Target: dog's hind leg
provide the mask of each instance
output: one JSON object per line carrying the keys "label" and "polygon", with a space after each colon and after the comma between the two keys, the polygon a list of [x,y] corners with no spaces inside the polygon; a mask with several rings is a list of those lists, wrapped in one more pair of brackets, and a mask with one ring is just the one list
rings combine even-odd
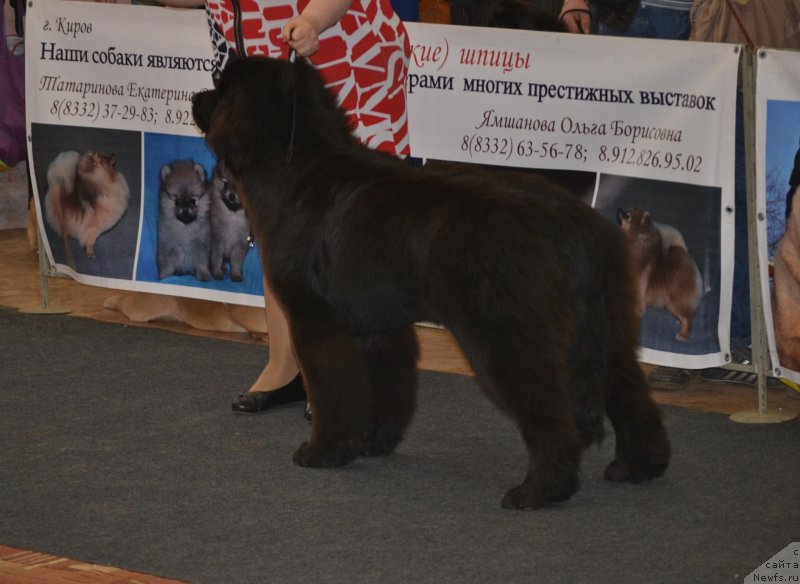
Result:
{"label": "dog's hind leg", "polygon": [[572,335],[568,371],[569,376],[568,389],[575,417],[576,428],[585,446],[602,443],[604,435],[605,409],[605,389],[607,362],[605,353],[598,349],[607,346],[608,327],[604,327],[598,314],[601,304],[593,298],[587,298],[575,304],[574,324],[573,329],[576,333]]}
{"label": "dog's hind leg", "polygon": [[509,509],[533,509],[552,503],[569,499],[579,488],[578,470],[584,446],[575,425],[575,420],[566,387],[566,352],[559,341],[548,342],[547,334],[536,340],[514,332],[511,326],[495,335],[486,333],[493,329],[489,326],[476,328],[474,334],[453,330],[474,370],[481,388],[518,427],[528,449],[529,465],[525,480],[519,485],[509,490],[502,499],[502,507]]}
{"label": "dog's hind leg", "polygon": [[404,432],[411,421],[416,407],[416,392],[418,379],[416,363],[419,353],[417,338],[413,326],[409,325],[394,331],[360,337],[358,341],[366,358],[373,395],[371,424],[364,445],[364,455],[375,456],[391,453],[402,440]]}
{"label": "dog's hind leg", "polygon": [[369,375],[363,353],[347,329],[337,321],[331,311],[319,303],[312,307],[306,303],[300,317],[287,311],[295,350],[314,414],[311,438],[297,449],[293,459],[297,465],[309,467],[333,467],[343,465],[362,453],[364,437],[369,429],[371,404]]}
{"label": "dog's hind leg", "polygon": [[[224,277],[224,257],[222,244],[214,242],[211,247],[209,266],[213,278],[217,280],[222,280]],[[233,269],[231,280],[237,281],[241,281],[241,277],[237,280],[233,280]],[[232,266],[231,267],[233,268],[233,262],[231,262]]]}
{"label": "dog's hind leg", "polygon": [[645,376],[638,363],[631,347],[623,346],[611,351],[610,358],[606,402],[606,409],[614,429],[616,441],[615,458],[606,468],[605,478],[614,482],[628,481],[636,483],[662,476],[668,466],[670,455],[670,446],[660,410],[650,395]]}
{"label": "dog's hind leg", "polygon": [[89,258],[95,258],[95,252],[94,247],[97,239],[103,233],[98,226],[92,224],[86,228],[85,232],[81,235],[80,240],[81,246],[85,248],[86,254]]}

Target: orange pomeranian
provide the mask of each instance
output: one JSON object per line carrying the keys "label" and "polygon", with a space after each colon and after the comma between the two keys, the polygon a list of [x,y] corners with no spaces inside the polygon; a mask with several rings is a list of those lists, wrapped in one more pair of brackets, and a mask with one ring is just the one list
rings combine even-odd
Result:
{"label": "orange pomeranian", "polygon": [[67,151],[59,154],[49,165],[47,175],[48,186],[45,205],[47,221],[54,230],[64,238],[66,249],[68,236],[75,238],[85,250],[88,257],[95,258],[94,246],[98,237],[116,225],[128,208],[129,188],[123,175],[115,170],[115,155],[90,150],[83,154],[73,151]]}

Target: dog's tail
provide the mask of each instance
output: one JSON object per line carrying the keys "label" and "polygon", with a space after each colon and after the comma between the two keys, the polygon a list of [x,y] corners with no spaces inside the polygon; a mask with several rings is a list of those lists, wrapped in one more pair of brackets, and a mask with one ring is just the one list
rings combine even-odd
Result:
{"label": "dog's tail", "polygon": [[77,269],[73,253],[69,243],[66,217],[67,209],[65,204],[66,198],[71,196],[74,189],[77,171],[77,165],[80,155],[74,151],[67,151],[59,154],[49,165],[47,173],[48,188],[45,199],[45,206],[47,221],[51,228],[62,237],[67,264],[73,269]]}

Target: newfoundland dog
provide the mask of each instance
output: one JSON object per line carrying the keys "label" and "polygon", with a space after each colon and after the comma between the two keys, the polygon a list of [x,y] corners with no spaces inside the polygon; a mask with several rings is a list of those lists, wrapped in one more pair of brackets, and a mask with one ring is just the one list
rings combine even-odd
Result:
{"label": "newfoundland dog", "polygon": [[535,508],[570,498],[577,491],[580,459],[584,448],[602,439],[605,413],[609,416],[616,436],[615,457],[604,472],[608,480],[639,482],[660,476],[667,467],[671,449],[659,409],[652,399],[636,355],[638,330],[637,299],[621,231],[585,204],[538,177],[458,168],[421,169],[361,145],[312,64],[253,57],[234,62],[223,72],[216,89],[196,94],[192,108],[196,123],[242,196],[270,283],[289,320],[294,346],[314,413],[311,438],[295,451],[294,462],[306,467],[336,467],[358,457],[390,454],[400,442],[415,412],[418,346],[413,323],[426,320],[443,324],[457,339],[488,398],[516,424],[527,447],[529,462],[524,482],[506,492],[501,504],[507,508]]}

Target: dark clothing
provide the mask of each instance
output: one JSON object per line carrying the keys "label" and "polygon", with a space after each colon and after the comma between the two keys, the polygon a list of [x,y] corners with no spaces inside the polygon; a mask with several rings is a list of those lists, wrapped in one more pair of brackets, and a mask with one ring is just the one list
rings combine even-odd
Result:
{"label": "dark clothing", "polygon": [[[621,33],[625,31],[634,17],[639,6],[640,0],[590,0],[590,5],[597,20],[614,31]],[[481,26],[486,24],[488,10],[495,8],[495,3],[484,0],[451,0],[451,24]],[[561,6],[561,0],[525,0],[531,4],[557,17]]]}
{"label": "dark clothing", "polygon": [[636,14],[640,4],[639,0],[590,0],[590,4],[593,11],[593,15],[595,20],[615,32],[621,34],[625,32]]}

